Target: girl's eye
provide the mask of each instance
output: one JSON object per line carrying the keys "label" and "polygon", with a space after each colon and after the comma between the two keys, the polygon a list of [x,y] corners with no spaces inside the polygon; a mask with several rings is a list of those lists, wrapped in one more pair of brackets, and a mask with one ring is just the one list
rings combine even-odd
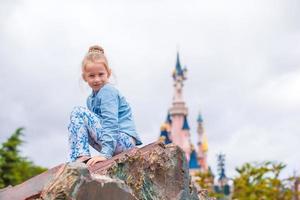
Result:
{"label": "girl's eye", "polygon": [[92,74],[90,75],[88,76],[90,77],[94,77],[94,75]]}

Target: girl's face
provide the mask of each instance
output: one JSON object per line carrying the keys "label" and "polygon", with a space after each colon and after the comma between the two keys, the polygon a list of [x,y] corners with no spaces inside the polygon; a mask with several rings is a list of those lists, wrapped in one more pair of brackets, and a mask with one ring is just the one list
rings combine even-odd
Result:
{"label": "girl's face", "polygon": [[99,61],[95,61],[97,62],[91,62],[87,63],[83,70],[83,72],[82,77],[95,92],[99,91],[108,81],[110,74],[105,66],[103,62]]}

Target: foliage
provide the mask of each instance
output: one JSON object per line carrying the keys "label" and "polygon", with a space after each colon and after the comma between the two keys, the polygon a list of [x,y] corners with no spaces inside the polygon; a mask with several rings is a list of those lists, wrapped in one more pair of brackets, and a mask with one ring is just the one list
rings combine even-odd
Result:
{"label": "foliage", "polygon": [[34,165],[32,161],[28,160],[27,158],[20,155],[19,147],[24,141],[21,139],[23,128],[18,128],[7,141],[2,144],[0,150],[0,188],[6,187],[10,185],[15,185],[21,183],[30,178],[36,175],[41,173],[47,169],[45,168]]}
{"label": "foliage", "polygon": [[223,194],[217,193],[214,190],[214,176],[211,170],[210,169],[207,171],[202,171],[195,174],[196,180],[196,182],[202,189],[206,189],[208,192],[208,196],[213,197],[220,198],[224,196]]}
{"label": "foliage", "polygon": [[282,163],[271,162],[267,161],[269,162],[255,163],[254,164],[248,163],[244,164],[241,168],[236,168],[238,175],[234,180],[234,186],[233,199],[244,200],[288,200],[292,199],[293,193],[291,189],[291,185],[293,181],[293,178],[283,179],[279,178],[281,171],[287,166]]}

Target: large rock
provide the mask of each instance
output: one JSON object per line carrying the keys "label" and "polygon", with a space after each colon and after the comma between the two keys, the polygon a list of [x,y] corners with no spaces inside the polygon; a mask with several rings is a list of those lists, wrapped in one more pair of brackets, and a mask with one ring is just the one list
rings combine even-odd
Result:
{"label": "large rock", "polygon": [[63,166],[54,179],[45,186],[40,196],[40,200],[70,199],[83,200],[95,200],[102,199],[119,200],[121,196],[123,200],[137,200],[133,194],[132,191],[122,180],[112,179],[107,176],[103,176],[95,174],[92,177],[89,171],[85,164],[81,163],[71,163],[71,164]]}
{"label": "large rock", "polygon": [[117,199],[132,200],[136,199],[149,200],[164,200],[171,199],[169,200],[207,199],[206,197],[198,196],[196,189],[191,183],[187,164],[184,153],[178,146],[172,145],[164,145],[160,143],[153,143],[140,149],[136,148],[129,150],[118,155],[109,160],[99,163],[88,169],[85,164],[75,163],[61,165],[27,181],[20,185],[9,188],[0,193],[0,199],[8,199],[12,200],[27,199],[77,199],[94,200],[99,199],[112,200]]}

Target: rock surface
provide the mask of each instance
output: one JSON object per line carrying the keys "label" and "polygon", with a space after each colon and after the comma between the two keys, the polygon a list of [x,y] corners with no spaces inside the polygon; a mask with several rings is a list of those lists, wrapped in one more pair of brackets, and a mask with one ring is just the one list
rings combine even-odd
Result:
{"label": "rock surface", "polygon": [[140,149],[136,148],[129,150],[118,155],[109,160],[97,164],[90,168],[81,163],[71,163],[58,166],[17,186],[9,188],[0,193],[0,199],[8,199],[12,200],[27,199],[51,200],[58,199],[67,199],[94,200],[98,199],[113,200],[117,199],[132,200],[168,200],[209,199],[199,193],[191,183],[187,164],[184,153],[179,147],[172,144],[166,146],[160,143],[153,143]]}
{"label": "rock surface", "polygon": [[44,200],[65,199],[88,200],[106,199],[115,200],[119,200],[120,198],[126,200],[137,200],[133,194],[132,191],[122,180],[112,179],[107,176],[95,175],[91,176],[89,171],[85,164],[79,163],[72,163],[63,167],[54,179],[45,186],[40,196],[41,197],[37,199]]}

